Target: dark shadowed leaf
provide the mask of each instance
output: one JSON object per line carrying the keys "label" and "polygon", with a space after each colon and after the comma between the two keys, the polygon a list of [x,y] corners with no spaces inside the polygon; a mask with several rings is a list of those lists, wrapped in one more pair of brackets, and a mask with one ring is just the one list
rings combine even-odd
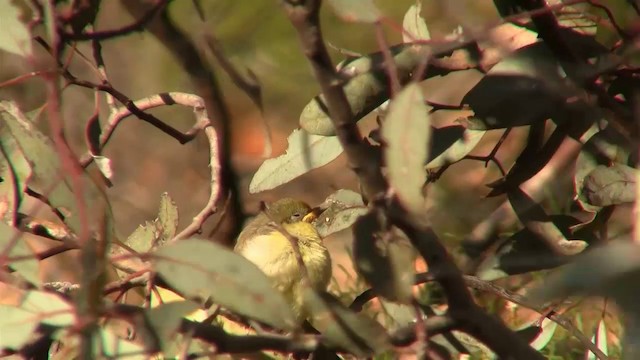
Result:
{"label": "dark shadowed leaf", "polygon": [[178,226],[179,220],[178,207],[169,195],[169,194],[165,192],[161,196],[159,211],[157,221],[159,224],[160,235],[158,239],[160,245],[173,238],[176,234]]}
{"label": "dark shadowed leaf", "polygon": [[508,192],[508,198],[521,223],[540,240],[544,242],[558,254],[569,255],[574,255],[583,251],[588,244],[584,241],[576,240],[569,241],[563,233],[546,213],[542,206],[534,201],[523,191],[519,187]]}
{"label": "dark shadowed leaf", "polygon": [[290,308],[281,294],[273,288],[269,279],[258,267],[240,255],[223,246],[213,242],[199,239],[188,239],[159,248],[153,255],[153,262],[155,270],[174,288],[189,297],[211,298],[213,302],[245,316],[256,319],[278,328],[285,329],[293,329],[295,322]]}
{"label": "dark shadowed leaf", "polygon": [[2,21],[0,21],[0,50],[6,51],[15,54],[25,57],[32,56],[32,51],[31,34],[26,23],[22,22],[20,19],[23,15],[18,6],[11,1],[2,1],[0,4],[0,14],[2,14]]}
{"label": "dark shadowed leaf", "polygon": [[[489,281],[513,275],[557,267],[568,263],[573,257],[555,253],[544,240],[539,237],[539,235],[525,228],[505,239],[494,254],[483,261],[475,274],[480,278]],[[555,226],[561,230],[567,237],[571,238],[570,228],[580,223],[580,220],[564,215],[551,215],[550,217]],[[570,243],[576,243],[576,246],[584,247],[584,241],[578,240],[566,240]],[[594,236],[584,240],[594,241]]]}
{"label": "dark shadowed leaf", "polygon": [[326,209],[317,217],[313,224],[323,238],[334,233],[348,228],[362,215],[367,214],[367,207],[363,202],[360,194],[350,190],[341,189],[330,195],[319,207]]}
{"label": "dark shadowed leaf", "polygon": [[73,304],[67,302],[58,295],[41,291],[26,291],[20,304],[15,306],[0,304],[0,344],[0,348],[4,348],[19,349],[33,338],[32,336],[37,327],[41,323],[59,327],[64,327],[72,325],[75,321],[74,310]]}
{"label": "dark shadowed leaf", "polygon": [[337,137],[329,136],[310,135],[305,130],[295,129],[288,138],[288,147],[285,154],[265,161],[256,172],[253,177],[249,186],[249,192],[255,193],[271,189],[286,183],[314,169],[325,165],[337,158],[343,150]]}
{"label": "dark shadowed leaf", "polygon": [[431,127],[428,112],[421,89],[418,84],[412,83],[406,87],[391,101],[387,115],[382,126],[381,134],[386,143],[384,156],[389,182],[402,203],[413,213],[422,213],[424,206],[424,198],[422,191],[426,175],[423,168],[428,156],[428,150],[431,139]]}
{"label": "dark shadowed leaf", "polygon": [[28,281],[35,285],[39,285],[41,282],[39,274],[39,263],[33,251],[28,245],[24,236],[36,236],[29,234],[23,234],[15,228],[4,223],[0,223],[0,253],[4,252],[7,247],[11,245],[14,240],[16,241],[8,255],[10,257],[27,256],[31,256],[32,258],[25,260],[13,262],[7,264]]}
{"label": "dark shadowed leaf", "polygon": [[554,56],[544,43],[536,43],[520,49],[494,66],[482,80],[464,96],[461,104],[468,104],[476,115],[468,120],[468,129],[483,130],[529,125],[549,118],[556,109],[557,105],[564,102],[564,98],[570,95],[562,84],[564,76]]}
{"label": "dark shadowed leaf", "polygon": [[404,31],[402,35],[403,37],[403,42],[408,43],[414,42],[420,40],[430,40],[430,34],[426,23],[421,14],[422,3],[418,0],[415,4],[410,6],[409,10],[405,14],[403,21],[403,27]]}
{"label": "dark shadowed leaf", "polygon": [[379,21],[382,16],[382,14],[379,9],[375,5],[373,0],[327,0],[338,17],[347,22],[356,22],[373,23]]}
{"label": "dark shadowed leaf", "polygon": [[335,346],[342,347],[356,356],[363,357],[381,353],[389,349],[390,343],[388,335],[383,327],[376,321],[362,314],[351,311],[328,293],[316,293],[307,287],[305,294],[305,304],[313,315],[311,322],[321,333],[328,343]]}
{"label": "dark shadowed leaf", "polygon": [[458,125],[439,128],[432,128],[432,132],[428,162],[425,166],[425,169],[431,169],[454,163],[461,160],[473,150],[484,136],[486,131],[470,130]]}
{"label": "dark shadowed leaf", "polygon": [[634,202],[635,198],[636,182],[639,174],[638,170],[628,166],[620,164],[615,164],[609,167],[601,165],[598,166],[584,178],[582,193],[589,203],[596,206],[602,206],[615,205]]}
{"label": "dark shadowed leaf", "polygon": [[198,305],[191,301],[175,301],[159,305],[159,306],[145,311],[152,330],[154,332],[162,350],[166,352],[172,344],[171,340],[178,330],[184,316],[198,309]]}
{"label": "dark shadowed leaf", "polygon": [[410,243],[391,231],[385,231],[377,212],[371,212],[358,219],[354,226],[354,241],[353,250],[354,262],[358,271],[373,288],[382,296],[390,300],[409,304],[413,298],[412,291],[415,276],[413,266],[415,258],[415,253]]}

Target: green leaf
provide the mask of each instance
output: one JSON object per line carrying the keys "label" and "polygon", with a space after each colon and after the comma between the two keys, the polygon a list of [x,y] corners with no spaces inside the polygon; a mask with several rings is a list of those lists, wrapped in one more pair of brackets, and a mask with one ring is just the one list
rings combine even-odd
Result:
{"label": "green leaf", "polygon": [[362,200],[362,196],[358,193],[348,190],[341,189],[330,195],[320,206],[325,209],[317,218],[313,223],[320,235],[324,238],[332,234],[350,227],[362,215],[366,214],[368,210]]}
{"label": "green leaf", "polygon": [[16,225],[16,212],[22,200],[26,188],[26,184],[32,173],[31,167],[11,133],[8,126],[4,122],[0,122],[0,178],[2,179],[0,185],[0,210],[0,219],[10,225]]}
{"label": "green leaf", "polygon": [[[74,192],[61,175],[60,159],[51,141],[43,134],[27,119],[13,102],[2,101],[0,105],[1,115],[10,132],[31,164],[33,171],[32,177],[28,181],[28,186],[37,193],[45,195],[48,199],[50,204],[60,212],[65,218],[65,222],[76,234],[80,233],[81,223],[78,214]],[[85,182],[84,190],[91,191],[96,184]]]}
{"label": "green leaf", "polygon": [[160,207],[157,220],[159,224],[160,236],[158,240],[160,245],[171,239],[176,235],[179,221],[178,207],[169,195],[166,192],[161,195]]}
{"label": "green leaf", "polygon": [[4,1],[0,2],[0,14],[2,14],[2,21],[0,21],[0,49],[23,57],[30,57],[32,54],[31,34],[27,25],[27,24],[21,21],[20,17],[24,15],[18,6],[11,1]]}
{"label": "green leaf", "polygon": [[582,194],[591,205],[600,206],[619,205],[617,204],[631,203],[635,201],[636,184],[637,178],[640,174],[637,169],[621,164],[615,164],[610,167],[599,165],[584,178]]}
{"label": "green leaf", "polygon": [[49,325],[62,327],[69,326],[75,322],[73,305],[63,300],[55,294],[39,291],[28,291],[24,296],[20,305],[15,306],[0,304],[0,344],[0,348],[19,349],[28,343],[32,339],[33,335],[39,324],[43,323]]}
{"label": "green leaf", "polygon": [[160,344],[162,351],[166,353],[172,345],[171,341],[181,324],[184,316],[198,309],[198,305],[191,301],[177,301],[158,305],[160,306],[145,311],[151,327],[155,334]]}
{"label": "green leaf", "polygon": [[379,21],[383,15],[378,8],[377,8],[372,0],[328,0],[329,3],[338,17],[347,22],[354,22],[373,23]]}
{"label": "green leaf", "polygon": [[245,316],[256,319],[278,328],[285,329],[293,329],[295,325],[294,316],[289,306],[281,294],[273,288],[269,279],[258,267],[240,255],[221,245],[209,241],[197,239],[188,239],[159,248],[153,255],[153,264],[156,271],[174,288],[189,297],[211,298],[213,302]]}
{"label": "green leaf", "polygon": [[[39,263],[33,251],[28,245],[24,237],[25,235],[20,232],[15,228],[4,223],[0,223],[0,252],[2,252],[15,241],[15,243],[7,255],[10,257],[15,257],[30,256],[31,258],[24,260],[12,262],[7,264],[28,281],[35,285],[40,285],[41,283],[39,272]],[[34,236],[36,235],[26,234],[29,236]]]}
{"label": "green leaf", "polygon": [[415,254],[409,242],[397,235],[385,230],[377,212],[371,212],[358,219],[354,226],[354,243],[353,250],[354,262],[358,271],[371,286],[382,296],[390,300],[408,304],[413,299],[412,288],[415,279],[414,266]]}
{"label": "green leaf", "polygon": [[330,137],[308,134],[305,130],[295,129],[288,138],[288,147],[286,153],[278,157],[266,160],[260,167],[254,175],[249,186],[250,193],[256,193],[275,188],[292,180],[314,169],[325,165],[337,158],[343,151],[340,143],[338,137]]}
{"label": "green leaf", "polygon": [[425,169],[434,169],[448,164],[452,164],[461,160],[473,150],[484,136],[486,131],[471,130],[459,125],[449,126],[439,128],[432,128],[431,145],[429,152],[429,162],[425,165]]}
{"label": "green leaf", "polygon": [[107,157],[103,156],[93,156],[94,161],[99,170],[104,177],[109,180],[112,180],[113,176],[113,172],[111,159]]}
{"label": "green leaf", "polygon": [[412,5],[406,13],[403,20],[403,27],[404,31],[402,35],[403,39],[403,42],[408,43],[414,42],[420,40],[430,40],[430,34],[426,22],[421,16],[421,11],[422,5],[420,0],[416,0],[416,4]]}
{"label": "green leaf", "polygon": [[[604,321],[602,318],[598,323],[597,331],[594,335],[591,340],[596,346],[600,350],[601,350],[603,354],[608,355],[607,332],[606,326]],[[597,360],[596,356],[592,351],[587,351],[587,360]]]}
{"label": "green leaf", "polygon": [[362,314],[356,313],[350,310],[328,293],[316,293],[307,287],[304,294],[306,306],[310,309],[310,313],[313,314],[312,323],[316,329],[318,329],[329,344],[340,347],[359,357],[364,357],[382,353],[390,348],[390,340],[384,328],[376,321]]}
{"label": "green leaf", "polygon": [[383,123],[381,133],[386,145],[384,153],[385,164],[387,168],[387,175],[391,186],[404,206],[414,213],[421,213],[424,208],[424,198],[422,191],[426,176],[423,167],[428,157],[428,149],[431,139],[431,129],[429,116],[421,89],[418,84],[413,83],[404,88],[390,103],[388,112]]}

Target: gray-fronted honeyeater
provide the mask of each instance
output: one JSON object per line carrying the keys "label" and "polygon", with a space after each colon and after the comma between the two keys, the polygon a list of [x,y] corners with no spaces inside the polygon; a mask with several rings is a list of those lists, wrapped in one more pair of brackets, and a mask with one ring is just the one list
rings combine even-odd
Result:
{"label": "gray-fronted honeyeater", "polygon": [[[316,289],[326,290],[331,277],[331,259],[328,251],[312,222],[317,216],[310,206],[303,202],[289,198],[284,198],[273,203],[248,223],[239,236],[234,250],[258,266],[272,281],[275,288],[282,293],[291,306],[299,322],[303,322],[309,315],[304,307],[302,282],[304,272],[300,269],[296,255],[289,239],[280,229],[286,230],[292,237],[296,238],[301,256],[306,268],[310,285]],[[274,225],[276,221],[280,226]]]}

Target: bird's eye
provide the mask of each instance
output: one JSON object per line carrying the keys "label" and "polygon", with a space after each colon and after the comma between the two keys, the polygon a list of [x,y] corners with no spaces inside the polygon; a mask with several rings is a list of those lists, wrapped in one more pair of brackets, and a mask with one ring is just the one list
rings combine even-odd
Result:
{"label": "bird's eye", "polygon": [[302,214],[300,213],[296,213],[292,214],[291,218],[295,220],[296,220],[302,217]]}

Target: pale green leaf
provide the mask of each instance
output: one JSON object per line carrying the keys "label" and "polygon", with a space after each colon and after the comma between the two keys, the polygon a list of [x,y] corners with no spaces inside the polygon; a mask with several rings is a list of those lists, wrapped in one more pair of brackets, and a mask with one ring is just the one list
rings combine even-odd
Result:
{"label": "pale green leaf", "polygon": [[161,244],[173,238],[176,234],[178,226],[179,220],[178,207],[169,195],[169,194],[165,192],[161,196],[159,211],[157,220],[159,224],[159,229],[161,233],[159,239],[160,244]]}
{"label": "pale green leaf", "polygon": [[552,338],[557,328],[557,323],[547,318],[542,321],[542,330],[540,334],[536,337],[534,341],[530,343],[531,347],[539,351],[543,349],[548,345]]}
{"label": "pale green leaf", "polygon": [[416,0],[416,4],[412,5],[406,13],[403,20],[403,27],[404,31],[402,35],[403,39],[403,42],[408,43],[423,40],[430,40],[430,34],[426,22],[421,16],[421,11],[422,5],[420,0]]}
{"label": "pale green leaf", "polygon": [[621,164],[615,164],[611,166],[599,165],[584,178],[582,194],[591,205],[602,206],[617,205],[627,203],[631,203],[635,201],[635,190],[637,178],[640,173],[637,169]]}
{"label": "pale green leaf", "polygon": [[321,237],[326,237],[334,233],[348,228],[362,215],[366,214],[368,210],[362,200],[362,196],[359,194],[350,190],[341,189],[330,195],[319,207],[325,209],[317,218],[313,223]]}
{"label": "pale green leaf", "polygon": [[[606,326],[604,321],[602,318],[598,323],[597,331],[594,335],[591,340],[596,346],[600,350],[601,350],[603,354],[608,355],[607,332]],[[597,360],[596,356],[592,351],[587,351],[587,360]]]}
{"label": "pale green leaf", "polygon": [[387,115],[382,126],[381,134],[385,141],[384,157],[389,183],[402,203],[413,213],[422,213],[424,206],[424,197],[422,191],[426,176],[423,168],[428,156],[428,150],[431,139],[431,127],[428,112],[421,89],[418,84],[412,83],[406,87],[391,101]]}
{"label": "pale green leaf", "polygon": [[0,1],[0,14],[2,14],[2,18],[0,21],[0,49],[24,57],[32,56],[32,51],[31,34],[27,25],[27,24],[20,19],[23,15],[18,6],[9,0]]}
{"label": "pale green leaf", "polygon": [[0,218],[6,223],[10,225],[15,225],[16,219],[16,212],[23,197],[26,189],[26,184],[32,174],[32,170],[20,147],[13,137],[8,127],[4,122],[0,122],[0,176],[3,180],[0,184]]}
{"label": "pale green leaf", "polygon": [[281,294],[273,288],[269,279],[258,267],[240,255],[223,246],[213,242],[199,239],[188,239],[159,248],[153,255],[153,261],[154,269],[174,288],[189,297],[211,298],[213,302],[240,314],[262,321],[277,328],[292,329],[295,323],[293,314],[289,306]]}
{"label": "pale green leaf", "polygon": [[308,134],[305,130],[295,129],[288,138],[288,147],[285,154],[265,161],[260,167],[254,175],[249,186],[250,193],[257,193],[262,191],[269,190],[286,183],[314,169],[325,165],[337,158],[343,151],[342,147],[337,137],[330,137]]}
{"label": "pale green leaf", "polygon": [[448,126],[448,127],[432,129],[432,136],[431,147],[429,153],[429,160],[424,169],[434,169],[448,164],[452,164],[463,159],[467,155],[476,147],[487,131],[466,129],[461,126]]}
{"label": "pale green leaf", "polygon": [[158,340],[162,350],[166,352],[173,344],[171,341],[181,324],[184,316],[198,309],[198,305],[191,301],[175,301],[159,305],[160,306],[146,310],[147,316],[151,328],[154,332],[157,340]]}

